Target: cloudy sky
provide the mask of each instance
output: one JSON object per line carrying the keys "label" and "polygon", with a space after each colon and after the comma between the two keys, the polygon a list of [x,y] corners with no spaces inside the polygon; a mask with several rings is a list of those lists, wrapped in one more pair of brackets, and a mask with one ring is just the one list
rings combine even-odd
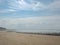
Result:
{"label": "cloudy sky", "polygon": [[60,29],[60,0],[0,0],[0,27],[4,27],[10,29],[18,29],[16,30],[20,29],[18,30],[29,31],[27,30],[32,31],[38,31],[36,30],[40,31],[42,29]]}

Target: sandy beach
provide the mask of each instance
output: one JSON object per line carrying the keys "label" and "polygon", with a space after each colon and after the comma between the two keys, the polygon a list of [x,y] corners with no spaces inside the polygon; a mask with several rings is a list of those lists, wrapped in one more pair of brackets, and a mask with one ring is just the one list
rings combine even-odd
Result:
{"label": "sandy beach", "polygon": [[19,33],[13,32],[0,31],[0,45],[60,45],[60,36],[54,36],[44,35],[40,35],[28,34]]}

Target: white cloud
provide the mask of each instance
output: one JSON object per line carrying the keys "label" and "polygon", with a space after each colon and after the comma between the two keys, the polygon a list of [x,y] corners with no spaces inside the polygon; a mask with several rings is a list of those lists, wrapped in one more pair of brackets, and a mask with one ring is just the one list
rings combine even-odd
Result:
{"label": "white cloud", "polygon": [[0,13],[4,13],[15,12],[17,10],[11,9],[2,9],[4,10],[0,10]]}
{"label": "white cloud", "polygon": [[36,3],[32,3],[32,9],[37,11],[38,10],[44,10],[46,7],[43,3],[39,2],[34,2]]}
{"label": "white cloud", "polygon": [[48,6],[48,9],[52,10],[56,11],[54,10],[59,10],[60,8],[60,0],[56,0]]}
{"label": "white cloud", "polygon": [[2,18],[0,21],[0,26],[8,28],[20,29],[18,28],[23,29],[27,29],[25,28],[30,29],[37,29],[35,30],[42,29],[60,29],[60,16],[43,16],[39,17],[35,17],[23,18]]}
{"label": "white cloud", "polygon": [[18,10],[16,9],[23,10],[35,10],[33,11],[38,10],[42,10],[46,7],[45,6],[43,3],[36,1],[32,0],[34,1],[31,1],[31,3],[29,3],[24,0],[17,0],[19,1],[15,0],[14,1],[10,1],[9,4],[9,8],[15,9]]}
{"label": "white cloud", "polygon": [[30,0],[30,3],[29,3],[24,0],[15,0],[13,1],[9,1],[9,8],[19,10],[31,10],[35,11],[48,9],[49,10],[53,10],[51,9],[55,10],[60,9],[60,0],[53,0],[55,1],[49,4],[50,5],[45,5],[45,4],[39,1],[34,0]]}
{"label": "white cloud", "polygon": [[[6,9],[1,11],[0,12],[5,12],[6,11],[7,12],[17,11],[17,10],[33,10],[33,11],[45,10],[48,9],[50,11],[50,10],[59,10],[60,9],[60,0],[55,0],[49,4],[48,5],[44,4],[44,3],[36,0],[31,0],[29,1],[30,3],[26,2],[26,0],[7,0],[8,3],[8,9],[7,10]],[[2,1],[2,0],[0,0],[0,2],[4,2],[4,0]],[[10,9],[8,10],[8,9]]]}
{"label": "white cloud", "polygon": [[27,3],[23,0],[17,0],[19,1],[15,0],[14,1],[10,1],[9,4],[10,8],[14,9],[18,10],[16,9],[22,10],[26,10],[30,8],[30,4]]}

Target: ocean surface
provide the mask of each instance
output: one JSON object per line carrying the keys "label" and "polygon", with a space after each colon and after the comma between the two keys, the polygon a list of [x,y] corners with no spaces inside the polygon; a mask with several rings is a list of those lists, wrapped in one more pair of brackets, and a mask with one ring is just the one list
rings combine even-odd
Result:
{"label": "ocean surface", "polygon": [[17,32],[28,32],[39,33],[60,33],[60,29],[52,29],[54,30],[50,29],[43,29],[39,30],[14,30]]}

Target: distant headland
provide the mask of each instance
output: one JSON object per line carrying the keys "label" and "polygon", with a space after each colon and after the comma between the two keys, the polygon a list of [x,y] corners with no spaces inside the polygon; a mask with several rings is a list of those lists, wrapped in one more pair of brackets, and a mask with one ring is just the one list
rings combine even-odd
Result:
{"label": "distant headland", "polygon": [[5,31],[6,29],[7,28],[0,27],[0,31]]}

